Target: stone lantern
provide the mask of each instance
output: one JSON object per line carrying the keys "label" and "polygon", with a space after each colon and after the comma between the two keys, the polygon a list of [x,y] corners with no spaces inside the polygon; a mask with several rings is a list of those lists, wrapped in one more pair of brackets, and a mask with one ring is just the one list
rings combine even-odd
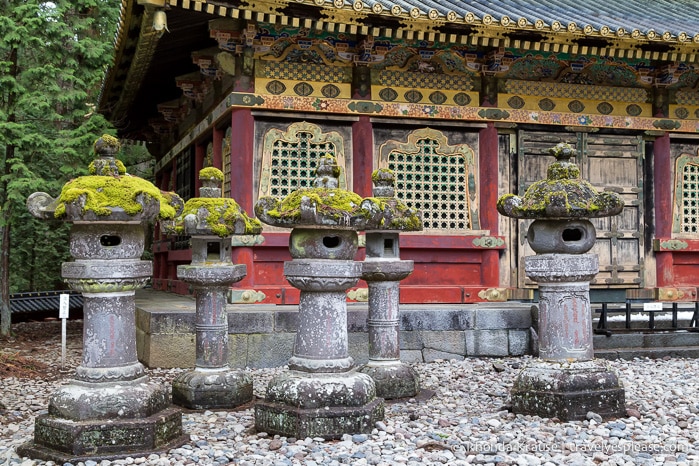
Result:
{"label": "stone lantern", "polygon": [[226,295],[230,285],[242,279],[246,273],[246,266],[242,264],[233,264],[231,260],[231,235],[252,235],[261,233],[262,227],[258,219],[250,219],[233,199],[221,197],[220,185],[223,180],[223,172],[213,167],[201,169],[199,177],[202,183],[200,190],[201,197],[189,199],[174,225],[165,225],[164,232],[191,236],[192,259],[191,264],[178,266],[177,271],[178,278],[192,285],[196,296],[196,366],[194,370],[178,375],[173,382],[172,389],[173,403],[192,409],[226,409],[236,407],[253,400],[253,379],[243,372],[231,369],[228,364],[229,355],[228,324],[226,308]]}
{"label": "stone lantern", "polygon": [[375,396],[375,384],[371,377],[355,370],[353,360],[348,353],[346,290],[355,285],[362,274],[362,264],[353,260],[358,248],[357,230],[363,229],[367,213],[361,210],[362,198],[354,193],[338,188],[339,168],[334,157],[327,155],[320,158],[313,187],[295,191],[282,200],[266,197],[258,200],[254,211],[262,222],[275,226],[291,228],[290,243],[291,260],[284,263],[284,273],[291,285],[301,290],[298,314],[298,326],[292,355],[288,363],[289,370],[271,380],[268,385],[265,400],[255,405],[255,424],[258,431],[298,438],[319,437],[329,439],[338,438],[345,434],[370,433],[376,421],[383,419],[384,409],[383,400]]}
{"label": "stone lantern", "polygon": [[95,144],[96,160],[89,165],[90,174],[67,182],[57,200],[44,193],[33,193],[26,203],[34,217],[45,219],[53,218],[72,223],[69,248],[75,261],[62,263],[62,276],[71,289],[82,292],[84,301],[83,357],[73,379],[58,389],[49,399],[48,414],[39,415],[35,421],[34,440],[18,449],[19,454],[54,461],[58,463],[83,461],[90,458],[102,459],[144,455],[169,449],[182,444],[189,439],[182,431],[180,410],[171,405],[168,389],[161,384],[150,381],[136,353],[135,290],[143,287],[152,275],[152,262],[141,260],[145,242],[144,224],[157,218],[173,219],[182,208],[182,200],[174,194],[163,193],[148,181],[126,174],[124,165],[114,157],[121,147],[116,138],[104,134]]}
{"label": "stone lantern", "polygon": [[417,396],[419,389],[419,377],[412,367],[400,361],[399,325],[399,282],[413,272],[413,261],[400,259],[399,231],[422,231],[422,220],[420,215],[395,197],[394,180],[394,173],[387,169],[378,169],[371,175],[374,183],[373,198],[364,199],[362,207],[371,213],[367,220],[366,231],[366,256],[363,266],[362,278],[368,283],[368,317],[369,361],[360,370],[373,378],[376,385],[377,396],[386,399],[393,399]]}
{"label": "stone lantern", "polygon": [[561,142],[549,151],[557,160],[548,168],[546,180],[539,181],[530,186],[523,197],[508,194],[499,198],[497,208],[501,214],[515,218],[534,219],[527,233],[527,240],[537,255],[525,257],[525,274],[539,285],[539,360],[527,365],[516,379],[511,393],[513,412],[570,420],[584,419],[590,410],[605,418],[621,417],[625,412],[624,390],[617,376],[605,362],[594,359],[591,314],[589,298],[589,283],[599,271],[598,255],[586,253],[594,246],[596,237],[595,229],[589,218],[605,217],[619,214],[625,204],[618,194],[610,192],[597,192],[590,183],[581,179],[579,167],[569,160],[577,155],[575,149]]}

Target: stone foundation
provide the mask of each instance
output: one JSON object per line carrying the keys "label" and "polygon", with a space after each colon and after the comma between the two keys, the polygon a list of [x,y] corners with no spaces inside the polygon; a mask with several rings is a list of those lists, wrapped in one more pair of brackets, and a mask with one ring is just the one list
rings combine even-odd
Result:
{"label": "stone foundation", "polygon": [[[401,305],[400,318],[400,356],[402,362],[410,363],[429,362],[439,359],[463,359],[467,357],[500,357],[530,354],[531,304],[504,302],[460,305]],[[149,367],[195,367],[195,303],[193,298],[159,291],[145,290],[137,293],[137,344],[139,360]],[[298,312],[297,306],[249,305],[228,305],[229,345],[229,365],[234,368],[254,368],[286,366],[294,343]],[[358,365],[368,363],[367,305],[363,303],[350,303],[347,307],[349,354]]]}
{"label": "stone foundation", "polygon": [[171,407],[145,418],[131,419],[96,420],[76,422],[71,420],[57,418],[46,414],[38,416],[35,423],[34,441],[20,446],[17,450],[18,455],[37,459],[54,461],[58,464],[83,462],[88,460],[99,461],[103,459],[113,459],[146,456],[155,452],[159,453],[180,446],[190,440],[188,435],[182,433],[181,410]]}
{"label": "stone foundation", "polygon": [[625,393],[622,385],[617,376],[608,366],[607,361],[592,360],[588,361],[564,362],[536,361],[526,366],[518,376],[511,391],[512,409],[514,413],[536,415],[543,417],[556,417],[563,421],[585,420],[588,412],[593,412],[608,420],[625,416]]}
{"label": "stone foundation", "polygon": [[172,403],[191,409],[229,409],[240,406],[251,401],[253,397],[253,381],[251,376],[241,371],[233,371],[228,369],[216,370],[210,370],[196,369],[196,370],[182,374],[175,379],[172,384]]}
{"label": "stone foundation", "polygon": [[375,382],[365,374],[353,371],[336,374],[314,374],[291,370],[277,376],[269,383],[265,400],[255,403],[255,426],[258,431],[274,435],[293,436],[297,438],[320,437],[328,440],[340,438],[345,433],[371,433],[376,422],[384,419],[384,410],[383,399],[375,397]]}

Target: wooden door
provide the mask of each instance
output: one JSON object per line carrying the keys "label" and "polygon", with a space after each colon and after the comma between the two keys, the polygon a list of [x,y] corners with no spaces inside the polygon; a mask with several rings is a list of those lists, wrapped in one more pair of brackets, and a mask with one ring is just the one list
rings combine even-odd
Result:
{"label": "wooden door", "polygon": [[[599,255],[600,271],[592,282],[595,288],[637,288],[642,286],[644,245],[642,201],[643,185],[643,157],[644,145],[640,135],[609,135],[577,132],[545,132],[521,131],[518,135],[517,194],[521,196],[531,184],[546,177],[546,170],[555,160],[549,153],[549,149],[561,142],[566,142],[578,150],[577,160],[582,176],[598,189],[618,192],[627,204],[621,214],[614,217],[591,219],[597,231],[597,241],[591,252]],[[518,286],[524,288],[537,286],[524,275],[524,257],[534,254],[526,240],[526,232],[532,220],[519,220],[517,230]]]}

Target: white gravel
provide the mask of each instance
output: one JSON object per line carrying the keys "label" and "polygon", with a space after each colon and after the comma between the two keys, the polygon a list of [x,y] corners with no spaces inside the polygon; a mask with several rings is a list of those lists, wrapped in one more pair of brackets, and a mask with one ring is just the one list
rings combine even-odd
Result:
{"label": "white gravel", "polygon": [[[86,461],[85,466],[133,464],[154,465],[213,465],[233,463],[243,465],[414,465],[431,464],[540,465],[699,465],[699,362],[692,359],[611,361],[625,385],[628,417],[604,422],[592,413],[586,421],[568,422],[512,414],[507,409],[510,388],[520,369],[530,358],[519,358],[450,360],[416,365],[423,388],[434,391],[434,396],[426,401],[407,400],[386,405],[386,416],[369,435],[346,435],[342,440],[298,439],[272,436],[254,431],[253,410],[188,412],[183,417],[184,430],[192,437],[184,446],[159,455],[102,462]],[[0,465],[54,465],[17,456],[14,449],[19,445],[32,439],[34,416],[46,411],[49,396],[62,381],[23,380],[0,378],[0,402],[8,408],[0,413]],[[262,397],[268,380],[281,369],[250,370],[254,380],[256,396]],[[168,384],[180,370],[149,370],[152,378]],[[70,348],[69,362],[73,368],[79,361],[79,347]],[[59,365],[60,348],[41,357]]]}

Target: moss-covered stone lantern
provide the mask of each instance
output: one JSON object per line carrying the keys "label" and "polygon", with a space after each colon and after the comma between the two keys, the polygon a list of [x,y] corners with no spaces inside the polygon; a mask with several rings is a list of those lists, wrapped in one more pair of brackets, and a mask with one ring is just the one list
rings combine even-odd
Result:
{"label": "moss-covered stone lantern", "polygon": [[288,364],[289,370],[271,380],[268,385],[265,399],[255,405],[255,424],[258,431],[298,438],[315,437],[338,438],[345,434],[370,433],[376,421],[383,419],[383,400],[375,396],[375,384],[371,377],[355,370],[353,361],[348,352],[346,290],[355,285],[362,274],[362,264],[353,260],[358,248],[357,230],[364,229],[368,213],[361,208],[363,200],[357,194],[338,188],[339,168],[334,157],[327,155],[319,159],[313,187],[295,191],[282,200],[264,196],[256,203],[255,212],[259,219],[270,225],[291,228],[290,243],[291,260],[284,263],[284,273],[291,285],[301,290],[298,314],[298,325],[293,352]]}
{"label": "moss-covered stone lantern", "polygon": [[173,223],[165,226],[165,232],[191,236],[192,259],[191,264],[177,266],[177,277],[193,286],[196,297],[196,365],[195,370],[179,374],[172,383],[173,403],[192,409],[224,409],[236,407],[253,400],[253,382],[249,374],[230,368],[228,364],[229,357],[228,324],[226,305],[226,295],[230,285],[242,279],[246,273],[246,266],[242,264],[233,264],[231,258],[231,235],[257,235],[263,230],[259,220],[250,218],[233,199],[221,197],[222,172],[214,167],[201,169],[199,176],[201,182],[200,197],[190,199],[185,203],[183,212]]}
{"label": "moss-covered stone lantern", "polygon": [[62,277],[72,289],[82,292],[84,301],[83,357],[72,380],[50,396],[48,414],[39,415],[35,422],[34,440],[17,450],[23,455],[62,463],[83,461],[90,458],[114,458],[143,455],[181,445],[189,438],[182,433],[181,411],[171,405],[168,389],[161,384],[150,381],[136,353],[135,291],[145,285],[152,275],[152,263],[141,259],[145,242],[144,225],[157,219],[172,220],[182,208],[182,200],[175,195],[163,193],[148,181],[127,174],[123,164],[115,158],[121,146],[116,138],[104,135],[95,142],[94,149],[98,157],[89,166],[90,175],[76,178],[65,184],[57,200],[44,193],[33,193],[26,204],[33,215],[42,219],[57,219],[72,223],[69,248],[75,261],[62,263]]}
{"label": "moss-covered stone lantern", "polygon": [[368,317],[369,361],[360,370],[373,378],[376,384],[377,396],[387,399],[414,397],[419,391],[419,377],[412,367],[400,361],[399,323],[399,282],[413,272],[413,260],[400,260],[399,233],[403,231],[420,231],[423,227],[421,215],[416,211],[395,197],[395,180],[393,172],[387,169],[377,169],[372,175],[374,197],[366,198],[361,206],[368,212],[366,228],[366,256],[363,266],[362,278],[368,283]]}
{"label": "moss-covered stone lantern", "polygon": [[534,220],[527,233],[527,240],[537,255],[525,257],[525,274],[539,285],[539,360],[527,365],[516,379],[511,394],[514,412],[570,420],[584,419],[590,410],[606,418],[622,416],[625,412],[623,388],[616,375],[604,362],[594,359],[591,313],[589,298],[589,284],[599,269],[598,255],[588,253],[595,243],[596,237],[595,227],[588,219],[619,214],[625,205],[619,194],[611,192],[599,192],[581,177],[579,168],[571,159],[575,157],[577,151],[568,144],[560,143],[549,151],[557,160],[548,168],[547,178],[531,185],[522,197],[507,193],[498,200],[497,208],[500,213],[510,217]]}

